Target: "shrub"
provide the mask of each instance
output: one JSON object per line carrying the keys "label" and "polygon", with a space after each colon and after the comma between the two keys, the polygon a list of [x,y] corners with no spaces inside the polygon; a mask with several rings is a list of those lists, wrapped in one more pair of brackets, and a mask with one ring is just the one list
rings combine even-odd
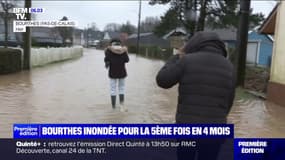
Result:
{"label": "shrub", "polygon": [[[140,46],[138,55],[140,55],[144,57],[158,59],[166,60],[167,59],[171,56],[173,51],[172,48],[161,48],[157,46]],[[135,46],[128,46],[128,49],[129,53],[133,53],[137,54],[137,47]]]}
{"label": "shrub", "polygon": [[0,74],[5,74],[20,71],[22,68],[22,61],[21,50],[8,48],[1,48],[0,51]]}

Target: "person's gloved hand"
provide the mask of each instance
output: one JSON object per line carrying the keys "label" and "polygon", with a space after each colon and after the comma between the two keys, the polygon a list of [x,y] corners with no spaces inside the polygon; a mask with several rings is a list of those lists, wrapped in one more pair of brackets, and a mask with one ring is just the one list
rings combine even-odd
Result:
{"label": "person's gloved hand", "polygon": [[105,62],[105,68],[108,69],[110,65],[110,62]]}

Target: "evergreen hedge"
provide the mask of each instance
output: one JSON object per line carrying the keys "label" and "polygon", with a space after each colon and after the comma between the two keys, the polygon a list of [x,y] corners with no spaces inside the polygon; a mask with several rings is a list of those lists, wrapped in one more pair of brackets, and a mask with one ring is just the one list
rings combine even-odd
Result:
{"label": "evergreen hedge", "polygon": [[[140,55],[144,57],[158,59],[166,60],[167,59],[173,54],[173,49],[171,48],[161,48],[157,46],[140,46],[138,55]],[[128,52],[131,53],[137,54],[137,47],[135,46],[128,46]]]}
{"label": "evergreen hedge", "polygon": [[0,74],[4,74],[16,72],[21,70],[22,68],[22,61],[21,50],[8,48],[0,48]]}

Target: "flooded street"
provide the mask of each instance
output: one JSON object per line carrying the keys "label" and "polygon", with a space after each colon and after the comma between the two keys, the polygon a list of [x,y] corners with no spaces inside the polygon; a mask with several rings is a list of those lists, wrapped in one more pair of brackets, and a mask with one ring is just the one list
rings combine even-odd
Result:
{"label": "flooded street", "polygon": [[[128,76],[126,80],[126,100],[125,104],[129,112],[120,112],[119,109],[113,110],[110,103],[109,88],[109,81],[103,60],[104,56],[103,51],[92,49],[86,49],[82,58],[54,64],[32,69],[30,72],[26,71],[19,73],[0,76],[0,137],[12,137],[12,125],[15,123],[173,123],[176,109],[177,97],[177,88],[175,87],[169,90],[164,90],[157,87],[155,80],[156,73],[165,62],[158,60],[152,60],[133,55],[130,55],[130,61],[127,65]],[[238,99],[235,104],[229,117],[229,122],[235,124],[235,137],[285,137],[285,107],[277,106],[261,100],[246,100]]]}
{"label": "flooded street", "polygon": [[258,99],[253,99],[251,100],[236,100],[235,105],[234,105],[228,118],[228,122],[235,124],[235,137],[245,137],[252,138],[256,137],[269,138],[284,138],[285,134],[285,115],[284,117],[285,110],[285,106],[278,106],[270,102],[266,102],[262,100]]}

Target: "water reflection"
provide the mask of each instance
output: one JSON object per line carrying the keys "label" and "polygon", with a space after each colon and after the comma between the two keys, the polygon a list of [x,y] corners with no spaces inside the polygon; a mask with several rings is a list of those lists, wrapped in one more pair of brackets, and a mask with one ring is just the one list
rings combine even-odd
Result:
{"label": "water reflection", "polygon": [[[113,111],[110,104],[109,89],[109,81],[103,61],[104,55],[102,51],[91,49],[86,49],[82,58],[61,63],[52,64],[44,67],[36,68],[29,72],[24,72],[0,76],[0,137],[12,137],[12,124],[15,123],[173,123],[176,109],[177,97],[177,87],[167,90],[160,89],[155,82],[155,74],[165,62],[158,60],[152,60],[133,55],[130,55],[130,62],[127,66],[128,70],[128,76],[126,80],[126,105],[128,108],[128,112],[121,112],[118,110]],[[285,107],[280,107],[260,100],[244,101],[236,101],[228,121],[235,124],[235,137],[284,137],[285,130],[284,119]]]}
{"label": "water reflection", "polygon": [[234,106],[228,118],[228,121],[235,124],[235,133],[236,137],[262,137],[267,138],[265,137],[271,138],[269,137],[281,138],[285,136],[285,124],[283,123],[285,119],[284,115],[285,111],[285,107],[282,107],[269,102],[265,102],[261,100],[257,99],[252,99],[250,100],[242,100],[236,101]]}

